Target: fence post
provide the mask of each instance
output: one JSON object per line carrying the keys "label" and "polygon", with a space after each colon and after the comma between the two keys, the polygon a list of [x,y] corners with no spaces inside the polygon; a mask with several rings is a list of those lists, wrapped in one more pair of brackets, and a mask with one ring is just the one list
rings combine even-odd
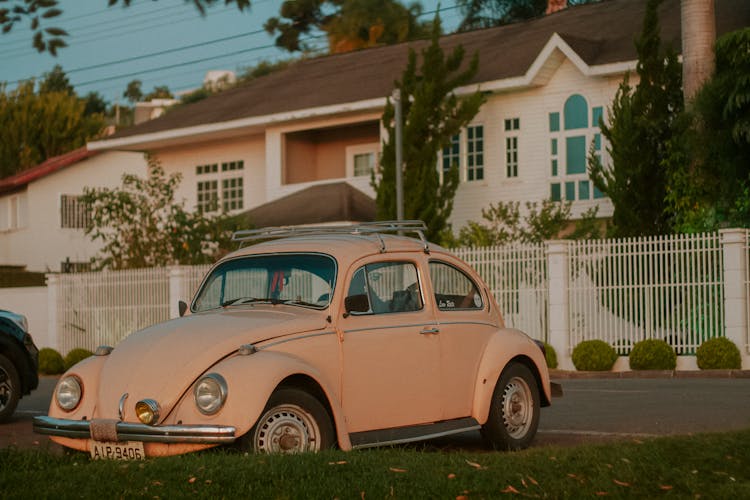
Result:
{"label": "fence post", "polygon": [[182,299],[182,290],[184,281],[185,273],[184,269],[180,266],[174,266],[169,268],[169,317],[172,319],[179,317],[179,312],[178,301]]}
{"label": "fence post", "polygon": [[549,343],[556,351],[558,362],[558,368],[564,370],[574,370],[569,347],[569,298],[568,294],[569,284],[569,241],[565,240],[546,241],[546,249],[548,273],[548,294],[549,298],[548,307]]}
{"label": "fence post", "polygon": [[748,340],[748,286],[747,282],[748,274],[748,247],[746,239],[746,231],[741,229],[720,230],[720,235],[723,254],[725,337],[736,344],[741,353],[743,369],[750,369],[750,348]]}
{"label": "fence post", "polygon": [[46,279],[48,307],[48,322],[47,331],[49,346],[59,352],[61,347],[60,343],[57,318],[58,314],[59,282],[59,276],[56,274],[46,274]]}

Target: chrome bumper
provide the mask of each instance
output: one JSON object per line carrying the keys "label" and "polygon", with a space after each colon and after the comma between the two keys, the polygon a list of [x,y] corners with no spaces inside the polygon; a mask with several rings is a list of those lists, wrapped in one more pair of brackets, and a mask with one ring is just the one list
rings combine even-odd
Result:
{"label": "chrome bumper", "polygon": [[[142,424],[123,422],[115,422],[115,427],[118,441],[132,441],[170,443],[182,443],[213,444],[232,443],[235,439],[235,426],[199,425],[150,426]],[[46,416],[38,416],[33,418],[33,429],[36,433],[55,436],[80,439],[92,439],[90,421],[59,419]]]}

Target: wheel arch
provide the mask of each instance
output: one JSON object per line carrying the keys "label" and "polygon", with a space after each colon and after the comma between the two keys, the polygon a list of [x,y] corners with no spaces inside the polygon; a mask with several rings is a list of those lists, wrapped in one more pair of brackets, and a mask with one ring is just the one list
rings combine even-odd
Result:
{"label": "wheel arch", "polygon": [[[271,395],[280,388],[291,387],[303,389],[320,401],[329,413],[339,447],[344,450],[352,449],[335,384],[329,380],[317,369],[300,359],[283,353],[268,351],[262,351],[248,356],[233,356],[222,361],[207,371],[220,373],[226,380],[229,386],[229,395],[224,409],[216,415],[216,419],[222,419],[224,425],[234,425],[237,429],[237,438],[247,433],[261,415]],[[206,419],[198,414],[191,397],[185,396],[173,414],[173,420],[182,419],[186,421],[202,421]],[[244,397],[236,397],[237,391],[246,391]]]}
{"label": "wheel arch", "polygon": [[551,402],[551,392],[549,376],[544,355],[537,345],[530,338],[520,331],[512,329],[501,329],[488,343],[479,365],[475,387],[472,415],[480,424],[484,424],[488,418],[492,396],[496,385],[503,371],[512,363],[520,363],[528,367],[535,378],[539,390],[541,406],[549,406]]}

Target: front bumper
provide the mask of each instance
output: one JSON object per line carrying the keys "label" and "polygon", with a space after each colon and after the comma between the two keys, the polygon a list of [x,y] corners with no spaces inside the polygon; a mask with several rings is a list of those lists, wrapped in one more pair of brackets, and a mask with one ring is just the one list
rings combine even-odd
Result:
{"label": "front bumper", "polygon": [[103,441],[102,437],[97,435],[96,431],[92,433],[92,421],[96,427],[108,427],[107,440],[111,440],[110,436],[116,436],[116,441],[133,441],[167,443],[222,444],[234,442],[236,429],[232,426],[204,425],[183,425],[155,426],[117,421],[93,420],[95,421],[59,419],[46,416],[36,416],[33,421],[33,429],[35,433],[77,439],[92,439],[98,441]]}

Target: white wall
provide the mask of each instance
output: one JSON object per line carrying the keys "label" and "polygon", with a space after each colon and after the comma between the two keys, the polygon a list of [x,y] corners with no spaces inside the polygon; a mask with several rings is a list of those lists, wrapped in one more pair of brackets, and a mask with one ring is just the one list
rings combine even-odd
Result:
{"label": "white wall", "polygon": [[[245,137],[200,143],[192,145],[159,150],[157,156],[167,174],[182,173],[182,180],[176,194],[177,200],[184,200],[186,209],[190,211],[194,210],[197,202],[197,181],[214,179],[218,177],[210,174],[200,176],[196,175],[196,166],[241,160],[245,163],[242,171],[234,171],[227,175],[231,177],[243,176],[243,211],[257,206],[266,202],[266,170],[265,137],[262,133]],[[218,178],[222,178],[220,172]],[[218,189],[221,190],[221,182]]]}
{"label": "white wall", "polygon": [[[532,89],[491,95],[471,124],[484,126],[484,181],[461,182],[456,194],[451,222],[456,232],[470,220],[481,221],[481,209],[498,202],[520,201],[522,206],[527,201],[541,201],[550,197],[551,170],[549,112],[562,112],[565,100],[573,94],[579,94],[586,98],[590,116],[592,107],[600,106],[604,108],[605,116],[622,78],[594,78],[585,76],[566,58],[545,85]],[[518,151],[519,157],[518,178],[506,177],[505,140],[508,134],[504,131],[504,119],[520,118],[520,130],[510,133],[518,136]],[[610,216],[613,212],[609,200],[574,201],[571,214],[576,217],[592,205],[600,204],[599,216]],[[564,164],[560,161],[561,170]]]}
{"label": "white wall", "polygon": [[43,272],[60,270],[60,263],[68,258],[73,262],[86,262],[98,252],[99,244],[92,242],[84,233],[83,229],[61,228],[60,205],[61,195],[78,195],[83,194],[84,187],[115,187],[121,185],[122,174],[126,172],[144,176],[146,172],[146,164],[141,153],[111,151],[96,155],[59,171],[30,183],[25,191],[28,211],[26,218],[27,224],[23,228],[4,231],[0,231],[0,264],[27,266],[27,270]]}
{"label": "white wall", "polygon": [[32,336],[38,348],[48,347],[57,348],[55,339],[51,339],[48,330],[48,303],[47,287],[21,287],[17,288],[0,288],[0,309],[8,310],[26,316],[29,324],[29,332]]}

